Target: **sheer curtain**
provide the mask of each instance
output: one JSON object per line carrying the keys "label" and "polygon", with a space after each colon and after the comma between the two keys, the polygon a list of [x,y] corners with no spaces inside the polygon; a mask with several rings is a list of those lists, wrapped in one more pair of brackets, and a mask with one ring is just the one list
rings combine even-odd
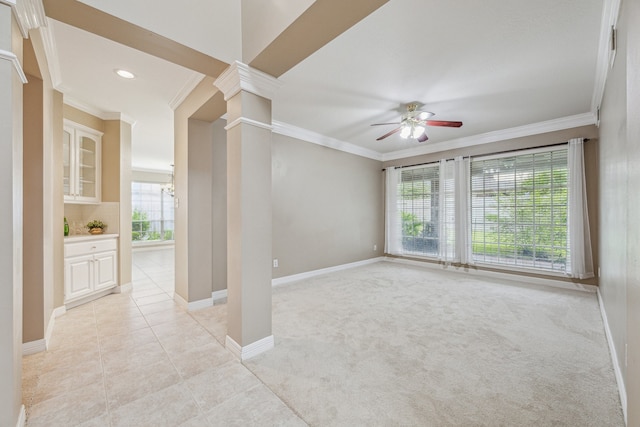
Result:
{"label": "sheer curtain", "polygon": [[582,279],[594,277],[591,243],[589,225],[585,179],[583,138],[569,139],[568,159],[569,179],[568,187],[569,193],[569,216],[568,220],[569,226],[570,268],[570,276]]}
{"label": "sheer curtain", "polygon": [[385,169],[385,245],[384,252],[388,254],[397,255],[402,255],[402,227],[398,207],[398,187],[400,178],[400,174],[395,167],[390,167]]}
{"label": "sheer curtain", "polygon": [[469,263],[470,259],[469,207],[470,189],[470,159],[459,156],[452,160],[440,160],[440,186],[439,201],[440,213],[439,236],[439,259],[448,263],[452,262]]}
{"label": "sheer curtain", "polygon": [[471,250],[470,215],[470,200],[471,196],[470,173],[470,158],[463,159],[462,157],[455,157],[455,189],[457,205],[456,206],[456,214],[457,230],[455,244],[458,261],[463,264],[472,264]]}

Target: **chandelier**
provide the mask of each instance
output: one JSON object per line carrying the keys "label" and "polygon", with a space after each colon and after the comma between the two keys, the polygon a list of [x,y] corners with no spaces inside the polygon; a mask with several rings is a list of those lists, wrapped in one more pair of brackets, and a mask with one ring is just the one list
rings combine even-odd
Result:
{"label": "chandelier", "polygon": [[174,164],[171,164],[172,171],[171,172],[169,176],[170,176],[170,182],[167,183],[162,186],[162,192],[172,197],[174,197],[175,189],[174,185],[175,181],[174,172]]}

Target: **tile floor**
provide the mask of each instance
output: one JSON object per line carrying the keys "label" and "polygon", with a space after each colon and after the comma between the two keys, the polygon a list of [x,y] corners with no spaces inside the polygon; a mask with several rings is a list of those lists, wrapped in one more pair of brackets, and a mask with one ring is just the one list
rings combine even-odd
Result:
{"label": "tile floor", "polygon": [[173,248],[156,250],[133,251],[133,289],[129,292],[111,295],[69,310],[56,320],[49,351],[23,357],[23,397],[27,412],[27,426],[180,426],[281,425],[306,426],[278,397],[226,350],[222,344],[226,334],[226,304],[188,313],[173,302]]}

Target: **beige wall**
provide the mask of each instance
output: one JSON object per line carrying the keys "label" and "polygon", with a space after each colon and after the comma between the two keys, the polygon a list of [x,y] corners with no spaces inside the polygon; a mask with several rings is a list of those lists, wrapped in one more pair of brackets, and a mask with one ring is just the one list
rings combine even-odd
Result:
{"label": "beige wall", "polygon": [[212,124],[212,134],[213,138],[212,143],[212,169],[212,246],[213,244],[212,255],[213,259],[212,266],[212,291],[219,291],[227,288],[227,176],[227,169],[226,162],[227,150],[226,139],[225,120],[219,119]]}
{"label": "beige wall", "polygon": [[640,73],[640,9],[637,2],[622,2],[618,25],[618,47],[614,66],[609,72],[601,107],[600,146],[600,183],[601,193],[600,214],[601,244],[600,250],[601,262],[600,290],[627,396],[628,426],[640,425],[640,408],[637,404],[640,399],[640,336],[638,332],[640,305],[640,228],[637,219],[640,208],[640,147],[638,138],[640,134]]}
{"label": "beige wall", "polygon": [[384,244],[384,215],[382,166],[380,162],[276,134],[274,134],[272,147],[273,247],[273,257],[278,259],[280,267],[272,269],[274,278],[296,274],[381,256]]}
{"label": "beige wall", "polygon": [[[439,161],[441,159],[453,158],[457,156],[476,156],[544,146],[566,142],[572,138],[589,138],[584,147],[585,159],[585,169],[590,231],[591,235],[594,269],[596,274],[599,266],[598,244],[599,240],[598,225],[598,217],[599,213],[597,208],[599,199],[598,170],[598,130],[596,126],[592,125],[558,131],[490,143],[464,148],[444,151],[384,162],[384,167],[412,165]],[[539,277],[545,277],[545,274],[528,273],[519,271],[513,272],[508,270],[474,266],[469,268],[480,270],[500,271],[524,276]],[[580,283],[582,284],[597,285],[598,277],[583,280],[553,276],[555,280]]]}
{"label": "beige wall", "polygon": [[188,211],[188,243],[189,257],[188,261],[189,287],[188,302],[211,298],[212,288],[212,183],[212,128],[211,123],[197,120],[192,119],[188,120],[188,163],[188,188],[190,204]]}
{"label": "beige wall", "polygon": [[40,340],[45,337],[45,307],[44,294],[45,288],[44,265],[44,212],[43,205],[44,199],[43,186],[44,182],[43,139],[43,81],[33,75],[27,74],[28,84],[23,85],[24,90],[23,95],[24,108],[23,151],[24,160],[23,171],[24,198],[23,261],[24,265],[23,280],[23,342],[30,342]]}
{"label": "beige wall", "polygon": [[132,271],[131,250],[132,218],[131,195],[131,125],[121,120],[108,120],[103,123],[104,133],[102,140],[102,202],[107,203],[119,203],[119,221],[117,229],[109,231],[119,233],[118,252],[119,263],[118,270],[118,284],[122,286],[130,284]]}

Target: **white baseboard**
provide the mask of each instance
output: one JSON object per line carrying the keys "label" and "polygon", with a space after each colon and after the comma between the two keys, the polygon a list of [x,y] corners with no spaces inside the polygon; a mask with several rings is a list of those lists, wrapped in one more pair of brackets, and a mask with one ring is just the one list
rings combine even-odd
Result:
{"label": "white baseboard", "polygon": [[65,303],[65,308],[70,309],[86,303],[100,298],[110,294],[115,293],[115,289],[119,287],[116,284],[111,287],[87,296]]}
{"label": "white baseboard", "polygon": [[593,293],[597,292],[597,286],[581,284],[572,282],[567,282],[550,278],[520,275],[500,272],[491,270],[476,269],[475,267],[446,265],[440,263],[430,262],[424,262],[410,259],[389,257],[382,259],[387,262],[391,262],[437,270],[457,273],[475,276],[505,280],[522,283],[532,284]]}
{"label": "white baseboard", "polygon": [[244,347],[241,346],[227,334],[225,342],[225,346],[228,350],[242,361],[246,360],[257,355],[274,348],[274,336],[272,335],[259,340]]}
{"label": "white baseboard", "polygon": [[600,310],[605,330],[605,334],[608,344],[612,361],[622,407],[625,421],[627,424],[627,399],[626,388],[623,375],[618,360],[617,351],[616,351],[605,308],[600,291],[598,289],[597,293]]}
{"label": "white baseboard", "polygon": [[22,355],[24,356],[42,352],[47,350],[50,342],[54,327],[56,318],[61,316],[66,313],[66,308],[63,306],[55,308],[52,312],[45,334],[45,338],[25,343],[22,344]]}
{"label": "white baseboard", "polygon": [[112,292],[118,294],[128,292],[132,290],[132,283],[130,282],[124,285],[116,286]]}
{"label": "white baseboard", "polygon": [[379,262],[385,259],[384,257],[378,257],[361,261],[325,268],[278,278],[272,280],[272,286],[274,287],[309,278],[325,274],[339,271]]}
{"label": "white baseboard", "polygon": [[27,342],[22,344],[22,355],[24,356],[46,351],[47,347],[47,343],[44,338],[38,340]]}
{"label": "white baseboard", "polygon": [[212,299],[214,304],[218,301],[222,300],[227,298],[227,289],[223,289],[225,290],[221,290],[212,292]]}
{"label": "white baseboard", "polygon": [[208,298],[201,300],[196,301],[188,302],[182,297],[178,293],[174,292],[174,299],[180,306],[188,311],[194,311],[205,308],[213,306],[213,298]]}
{"label": "white baseboard", "polygon": [[26,423],[26,412],[25,407],[26,406],[22,405],[21,406],[19,417],[17,422],[16,427],[24,427]]}

